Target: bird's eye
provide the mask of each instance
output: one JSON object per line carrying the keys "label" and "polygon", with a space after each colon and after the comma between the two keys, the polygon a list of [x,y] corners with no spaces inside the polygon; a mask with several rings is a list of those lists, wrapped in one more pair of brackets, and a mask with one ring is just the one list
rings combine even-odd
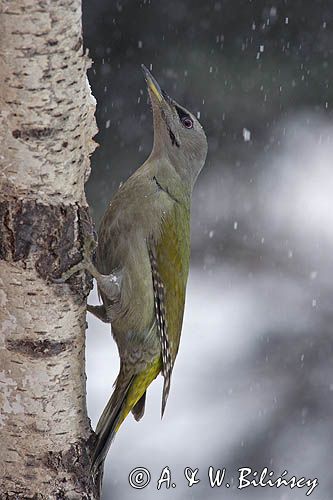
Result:
{"label": "bird's eye", "polygon": [[185,128],[189,129],[193,128],[193,122],[191,118],[187,117],[183,117],[181,120],[182,123]]}

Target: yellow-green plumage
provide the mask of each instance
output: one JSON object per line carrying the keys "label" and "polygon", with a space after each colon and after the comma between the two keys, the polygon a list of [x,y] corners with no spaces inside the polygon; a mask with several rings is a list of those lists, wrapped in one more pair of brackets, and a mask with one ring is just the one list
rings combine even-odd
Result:
{"label": "yellow-green plumage", "polygon": [[[185,300],[186,285],[189,267],[190,249],[190,240],[189,236],[190,222],[189,208],[176,202],[171,212],[162,223],[162,227],[159,240],[155,243],[156,248],[157,260],[159,272],[165,288],[165,301],[166,317],[168,328],[168,333],[171,345],[172,361],[174,362],[178,351],[182,325]],[[133,380],[129,389],[115,428],[115,432],[117,432],[121,424],[131,410],[140,399],[150,384],[160,372],[162,368],[162,361],[160,355],[155,360],[146,367],[146,369],[136,376]]]}
{"label": "yellow-green plumage", "polygon": [[115,427],[115,432],[117,432],[124,420],[133,408],[143,395],[153,380],[157,377],[161,370],[162,366],[162,361],[159,355],[153,362],[149,364],[145,370],[135,377],[129,389],[121,412],[119,418]]}
{"label": "yellow-green plumage", "polygon": [[[189,208],[176,202],[171,212],[163,222],[160,237],[156,245],[157,263],[161,278],[164,285],[165,293],[165,299],[166,319],[168,327],[168,335],[170,340],[172,360],[174,362],[178,351],[182,325],[185,301],[186,286],[189,268],[190,252],[190,213]],[[146,369],[136,376],[130,386],[114,432],[117,432],[124,419],[143,395],[150,384],[157,376],[160,372],[162,368],[162,360],[160,355],[155,360],[146,367]]]}
{"label": "yellow-green plumage", "polygon": [[190,257],[190,210],[186,205],[176,202],[171,212],[163,223],[162,228],[161,237],[156,245],[157,249],[157,262],[160,275],[165,288],[165,301],[166,317],[168,328],[168,335],[170,340],[171,346],[172,361],[174,362],[178,351],[182,325],[185,301],[186,285],[188,276]]}

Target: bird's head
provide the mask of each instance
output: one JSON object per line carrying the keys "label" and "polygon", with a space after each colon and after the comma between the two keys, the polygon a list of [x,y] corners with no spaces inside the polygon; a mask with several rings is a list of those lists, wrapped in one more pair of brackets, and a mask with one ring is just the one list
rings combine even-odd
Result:
{"label": "bird's head", "polygon": [[166,156],[182,178],[193,186],[197,177],[204,165],[207,153],[207,141],[205,133],[202,126],[196,117],[184,107],[180,105],[165,92],[161,88],[156,80],[145,66],[142,65],[153,110],[154,130],[154,144],[152,154],[162,157]]}

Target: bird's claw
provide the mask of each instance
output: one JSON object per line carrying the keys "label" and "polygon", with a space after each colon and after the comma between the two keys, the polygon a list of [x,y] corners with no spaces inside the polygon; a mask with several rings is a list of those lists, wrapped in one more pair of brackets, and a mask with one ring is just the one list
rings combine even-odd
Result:
{"label": "bird's claw", "polygon": [[58,284],[63,284],[73,275],[78,272],[86,269],[85,264],[85,259],[83,259],[83,260],[73,266],[63,273],[61,275],[59,278],[52,278],[53,283]]}
{"label": "bird's claw", "polygon": [[83,259],[78,263],[69,268],[67,271],[63,272],[59,278],[51,278],[52,282],[56,284],[62,284],[66,282],[70,277],[78,272],[87,270],[90,274],[94,275],[94,271],[95,269],[92,260],[93,254],[95,250],[96,246],[96,241],[91,236],[86,236],[83,246]]}
{"label": "bird's claw", "polygon": [[84,240],[83,249],[83,254],[84,260],[91,262],[92,262],[93,258],[93,255],[95,251],[97,246],[97,242],[96,241],[91,235],[87,235]]}

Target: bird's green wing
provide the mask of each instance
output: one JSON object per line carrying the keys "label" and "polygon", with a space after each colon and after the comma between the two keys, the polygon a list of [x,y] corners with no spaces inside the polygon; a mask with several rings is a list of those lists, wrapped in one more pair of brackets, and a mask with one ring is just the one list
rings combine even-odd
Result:
{"label": "bird's green wing", "polygon": [[159,241],[150,243],[150,256],[152,271],[155,300],[155,312],[158,331],[161,343],[162,361],[162,371],[164,378],[164,385],[162,403],[162,414],[163,414],[170,387],[170,380],[173,366],[178,351],[182,326],[185,301],[186,286],[189,268],[190,252],[190,209],[182,204],[176,202],[173,208],[163,221]]}

